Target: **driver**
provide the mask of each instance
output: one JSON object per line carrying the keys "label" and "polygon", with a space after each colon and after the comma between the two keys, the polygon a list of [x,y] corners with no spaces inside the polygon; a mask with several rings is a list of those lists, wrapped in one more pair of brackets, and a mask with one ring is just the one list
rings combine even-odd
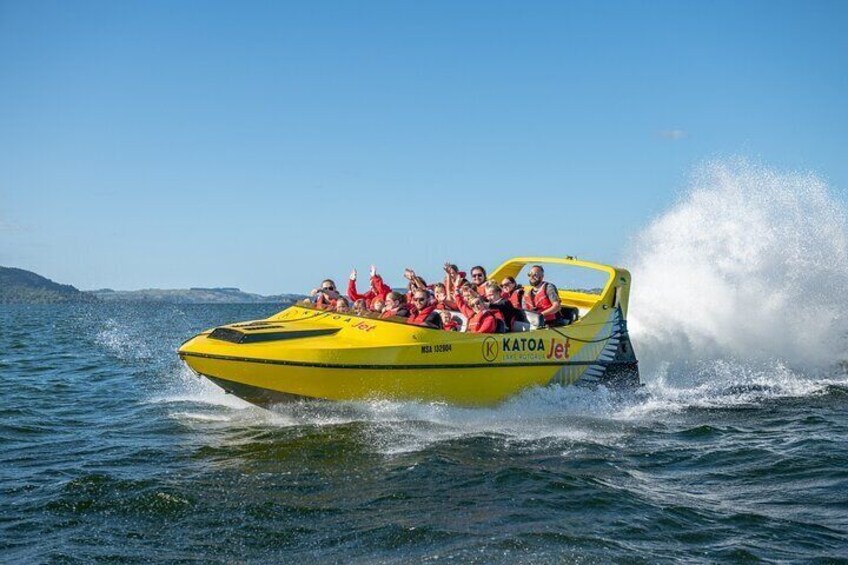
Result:
{"label": "driver", "polygon": [[530,291],[525,294],[524,301],[525,309],[539,313],[545,320],[546,326],[556,326],[563,325],[564,320],[561,314],[561,304],[557,288],[551,283],[544,281],[544,270],[542,266],[534,264],[528,272],[528,276],[531,287]]}

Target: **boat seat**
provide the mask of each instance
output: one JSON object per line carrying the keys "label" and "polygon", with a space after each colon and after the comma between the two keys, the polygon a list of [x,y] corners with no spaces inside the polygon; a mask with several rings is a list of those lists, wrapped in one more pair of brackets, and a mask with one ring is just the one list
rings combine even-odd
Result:
{"label": "boat seat", "polygon": [[569,325],[577,321],[580,316],[578,308],[571,306],[562,306],[560,311],[563,319],[563,325]]}
{"label": "boat seat", "polygon": [[526,310],[517,310],[515,317],[512,323],[511,332],[525,332],[535,330],[544,327],[544,318],[539,314],[535,312]]}
{"label": "boat seat", "polygon": [[505,321],[501,319],[497,319],[497,325],[495,333],[501,334],[502,333],[506,333],[507,329]]}

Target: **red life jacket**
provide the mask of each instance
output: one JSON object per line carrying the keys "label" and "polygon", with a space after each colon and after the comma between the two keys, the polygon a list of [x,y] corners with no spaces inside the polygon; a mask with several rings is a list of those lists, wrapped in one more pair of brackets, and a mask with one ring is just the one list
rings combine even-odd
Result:
{"label": "red life jacket", "polygon": [[435,302],[434,309],[439,311],[448,310],[459,310],[455,303],[452,303],[447,301],[441,302]]}
{"label": "red life jacket", "polygon": [[318,297],[316,301],[316,306],[321,309],[328,310],[335,310],[337,299],[332,299],[326,298],[322,292]]}
{"label": "red life jacket", "polygon": [[476,313],[468,319],[467,330],[465,331],[472,333],[495,333],[497,329],[497,319],[491,310],[484,310],[479,313]]}
{"label": "red life jacket", "polygon": [[384,310],[380,317],[382,319],[386,319],[391,317],[395,317],[408,318],[410,314],[408,308],[404,305],[399,305],[396,309],[392,310],[388,309]]}
{"label": "red life jacket", "polygon": [[[529,294],[525,296],[525,305],[527,309],[540,313],[552,307],[553,304],[547,295],[548,283],[543,281],[541,288],[537,290],[536,288],[531,289]],[[556,320],[558,317],[559,312],[552,312],[544,316],[546,322]]]}
{"label": "red life jacket", "polygon": [[504,298],[508,299],[511,303],[516,309],[522,309],[522,305],[524,296],[524,287],[518,287],[510,293],[504,293]]}
{"label": "red life jacket", "polygon": [[413,311],[407,319],[408,324],[425,325],[427,319],[430,314],[436,310],[435,304],[424,308],[418,311]]}

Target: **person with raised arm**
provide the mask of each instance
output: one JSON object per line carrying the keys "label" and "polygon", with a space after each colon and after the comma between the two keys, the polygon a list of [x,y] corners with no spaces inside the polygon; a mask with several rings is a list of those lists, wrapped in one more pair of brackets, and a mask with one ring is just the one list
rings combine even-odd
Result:
{"label": "person with raised arm", "polygon": [[427,292],[429,290],[426,282],[423,278],[419,276],[412,269],[408,268],[405,268],[403,276],[409,281],[407,285],[407,300],[411,305],[415,291],[420,290]]}
{"label": "person with raised arm", "polygon": [[415,273],[415,271],[407,267],[404,271],[404,276],[409,282],[409,287],[413,289],[418,289],[427,290],[428,286],[425,280],[420,276]]}
{"label": "person with raised arm", "polygon": [[372,302],[376,299],[384,302],[387,294],[391,292],[391,287],[386,284],[378,274],[375,266],[371,264],[370,271],[370,287],[368,291],[362,294],[358,292],[356,287],[357,273],[355,267],[350,273],[347,294],[350,299],[354,301],[361,299],[365,300],[367,305],[370,307]]}
{"label": "person with raised arm", "polygon": [[498,323],[496,313],[488,308],[485,302],[474,290],[470,285],[464,285],[460,287],[460,281],[456,280],[455,283],[459,288],[455,293],[455,300],[461,312],[467,319],[466,331],[473,333],[496,333]]}
{"label": "person with raised arm", "polygon": [[457,265],[445,262],[444,266],[445,276],[444,283],[447,295],[449,297],[453,296],[456,290],[455,283],[458,276],[460,281],[465,281],[466,272],[459,271]]}

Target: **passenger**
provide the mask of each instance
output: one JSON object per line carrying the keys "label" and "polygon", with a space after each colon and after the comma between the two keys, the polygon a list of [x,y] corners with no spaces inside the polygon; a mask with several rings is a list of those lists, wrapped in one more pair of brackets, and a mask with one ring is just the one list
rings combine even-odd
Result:
{"label": "passenger", "polygon": [[487,282],[486,291],[486,298],[488,303],[488,307],[492,310],[500,313],[505,324],[507,331],[509,331],[517,314],[517,310],[508,299],[504,298],[501,287],[497,282],[492,280]]}
{"label": "passenger", "polygon": [[386,296],[385,303],[385,307],[380,317],[380,318],[399,317],[405,318],[409,317],[410,313],[405,301],[405,295],[396,291],[392,291]]}
{"label": "passenger", "polygon": [[534,265],[528,273],[529,281],[532,287],[529,293],[525,294],[524,301],[524,305],[525,309],[536,312],[543,316],[547,326],[556,326],[563,325],[564,321],[561,312],[561,304],[557,288],[552,284],[544,281],[544,270],[542,266],[538,265]]}
{"label": "passenger", "polygon": [[[465,280],[464,284],[458,282],[459,291],[456,302],[459,307],[461,312],[467,316],[465,317],[470,317],[471,314],[462,309],[464,303],[466,308],[478,298],[484,299],[478,294],[473,283],[469,283]],[[498,319],[502,321],[506,324],[503,314],[500,309],[490,309],[493,315]],[[485,298],[483,303],[486,303]]]}
{"label": "passenger", "polygon": [[314,289],[309,293],[314,298],[316,307],[323,309],[334,309],[336,300],[340,297],[333,280],[329,279],[325,279],[319,288]]}
{"label": "passenger", "polygon": [[370,268],[370,289],[363,294],[358,293],[356,286],[357,272],[355,268],[352,271],[349,278],[347,293],[348,297],[352,300],[364,299],[369,306],[373,300],[378,298],[384,302],[387,294],[391,291],[391,287],[386,284],[376,271],[376,268],[373,264]]}
{"label": "passenger", "polygon": [[426,282],[423,278],[419,276],[410,268],[406,268],[404,271],[404,278],[408,279],[406,298],[408,303],[412,305],[414,294],[418,290],[423,290],[429,293]]}
{"label": "passenger", "polygon": [[381,298],[376,298],[371,302],[370,309],[373,312],[381,314],[385,308],[385,303]]}
{"label": "passenger", "polygon": [[[459,294],[466,304],[470,302],[472,298],[481,296],[477,292],[475,286],[467,281],[463,281],[456,284]],[[459,307],[458,299],[456,302]]]}
{"label": "passenger", "polygon": [[404,271],[404,276],[409,282],[408,286],[411,290],[420,289],[427,290],[427,284],[425,280],[421,277],[415,273],[415,271],[407,267]]}
{"label": "passenger", "polygon": [[459,271],[457,265],[446,262],[444,265],[445,275],[444,283],[448,297],[452,297],[456,290],[455,282],[458,276],[460,281],[465,281],[466,272]]}
{"label": "passenger", "polygon": [[477,291],[481,296],[485,295],[485,290],[487,275],[485,269],[481,266],[473,266],[470,272],[471,280],[472,285],[474,285]]}
{"label": "passenger", "polygon": [[350,313],[350,306],[347,299],[344,297],[339,297],[335,303],[335,311],[338,313]]}
{"label": "passenger", "polygon": [[504,297],[509,300],[516,309],[521,309],[523,306],[524,288],[522,286],[518,285],[514,277],[509,276],[502,279],[501,286]]}
{"label": "passenger", "polygon": [[434,328],[438,329],[442,328],[442,321],[438,312],[436,312],[435,304],[431,304],[430,297],[426,290],[418,289],[414,293],[410,310],[411,312],[407,322],[412,324]]}
{"label": "passenger", "polygon": [[442,323],[442,328],[447,331],[460,331],[460,324],[455,321],[448,310],[440,310],[439,313],[441,317]]}
{"label": "passenger", "polygon": [[459,293],[454,295],[456,305],[457,303],[457,309],[469,319],[473,314],[473,309],[469,308],[471,303],[478,298],[483,298],[478,295],[471,284],[468,283],[461,287]]}
{"label": "passenger", "polygon": [[456,299],[461,312],[468,318],[466,331],[472,333],[496,333],[497,327],[497,318],[494,311],[488,309],[484,300],[478,296],[473,296],[467,304],[461,294],[457,294]]}
{"label": "passenger", "polygon": [[353,313],[359,316],[366,316],[369,311],[365,299],[359,299],[354,302],[352,309],[353,309]]}
{"label": "passenger", "polygon": [[433,286],[433,290],[435,305],[435,309],[440,311],[443,310],[458,310],[456,303],[453,300],[449,298],[445,285],[441,283],[437,283]]}

